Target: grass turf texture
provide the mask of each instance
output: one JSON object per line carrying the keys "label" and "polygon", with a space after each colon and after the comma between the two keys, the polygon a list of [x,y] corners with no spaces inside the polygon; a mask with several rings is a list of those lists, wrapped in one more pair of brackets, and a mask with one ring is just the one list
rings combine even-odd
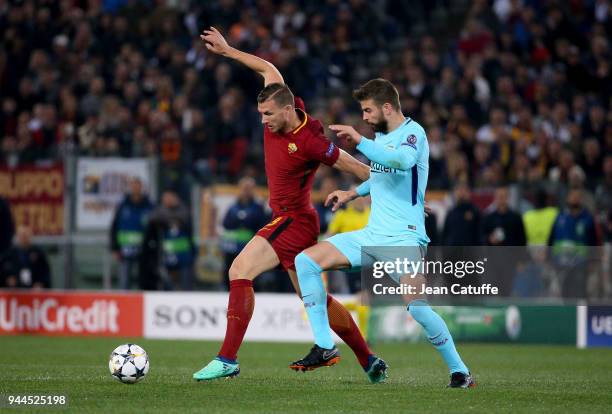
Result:
{"label": "grass turf texture", "polygon": [[[191,374],[208,362],[218,349],[218,342],[142,340],[94,338],[0,337],[0,394],[23,395],[63,394],[69,397],[68,410],[74,412],[202,412],[206,413],[261,412],[309,413],[328,412],[350,413],[373,412],[433,412],[609,412],[612,402],[612,349],[577,350],[571,347],[476,344],[460,344],[460,351],[476,377],[479,387],[469,390],[445,389],[448,378],[446,369],[436,352],[427,344],[380,344],[375,349],[390,365],[390,378],[386,384],[371,385],[348,348],[341,345],[343,359],[338,366],[298,374],[287,368],[288,363],[304,355],[310,347],[305,344],[279,344],[245,343],[240,353],[241,375],[235,379],[196,383]],[[120,384],[109,375],[107,364],[109,354],[118,344],[132,342],[144,347],[150,356],[151,370],[143,382],[133,385]],[[42,411],[28,406],[28,411]]]}

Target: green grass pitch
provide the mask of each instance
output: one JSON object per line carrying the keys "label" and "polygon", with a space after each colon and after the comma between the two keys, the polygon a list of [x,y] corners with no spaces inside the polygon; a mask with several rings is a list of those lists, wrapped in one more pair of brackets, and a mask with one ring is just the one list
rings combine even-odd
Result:
{"label": "green grass pitch", "polygon": [[[216,342],[115,339],[26,337],[0,337],[0,394],[20,395],[63,394],[69,397],[69,412],[154,412],[243,413],[248,412],[319,413],[323,412],[352,413],[374,412],[378,413],[519,412],[609,412],[612,407],[612,349],[577,350],[571,347],[479,344],[460,344],[459,350],[477,378],[478,388],[467,390],[445,389],[449,377],[439,355],[427,344],[380,344],[374,348],[390,365],[390,378],[386,384],[370,385],[347,346],[341,345],[342,359],[339,365],[307,373],[289,371],[286,364],[308,352],[308,344],[280,344],[244,343],[240,355],[242,374],[235,379],[200,383],[193,382],[191,375],[214,356],[220,344]],[[139,343],[149,354],[152,369],[141,383],[130,385],[120,384],[109,375],[107,364],[109,354],[117,345],[129,342]],[[27,407],[28,411],[48,411]]]}

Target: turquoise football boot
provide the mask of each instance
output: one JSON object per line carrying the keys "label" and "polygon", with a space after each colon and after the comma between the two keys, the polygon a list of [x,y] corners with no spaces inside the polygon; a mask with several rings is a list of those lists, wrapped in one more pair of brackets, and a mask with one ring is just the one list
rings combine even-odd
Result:
{"label": "turquoise football boot", "polygon": [[193,374],[193,378],[198,381],[211,380],[219,378],[230,378],[239,375],[240,371],[239,365],[237,362],[233,363],[226,361],[224,361],[218,357],[211,361],[208,365],[197,372]]}

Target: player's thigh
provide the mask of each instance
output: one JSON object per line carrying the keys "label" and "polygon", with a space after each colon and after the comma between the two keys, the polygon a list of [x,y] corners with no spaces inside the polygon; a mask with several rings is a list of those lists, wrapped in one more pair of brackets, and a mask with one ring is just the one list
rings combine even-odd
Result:
{"label": "player's thigh", "polygon": [[332,270],[346,268],[351,266],[351,263],[347,257],[333,244],[327,241],[323,241],[306,249],[303,253],[310,257],[315,262],[324,270]]}
{"label": "player's thigh", "polygon": [[264,272],[275,268],[279,263],[279,259],[275,251],[267,240],[260,236],[254,236],[234,260],[231,265],[229,271],[229,280],[244,279],[253,280],[259,275]]}
{"label": "player's thigh", "polygon": [[[323,258],[319,259],[311,256],[322,268],[331,270],[349,267],[358,268],[362,265],[362,247],[370,245],[370,236],[365,229],[355,231],[337,234],[329,238],[320,244],[325,243],[316,253]],[[324,258],[327,254],[329,258],[326,261]]]}

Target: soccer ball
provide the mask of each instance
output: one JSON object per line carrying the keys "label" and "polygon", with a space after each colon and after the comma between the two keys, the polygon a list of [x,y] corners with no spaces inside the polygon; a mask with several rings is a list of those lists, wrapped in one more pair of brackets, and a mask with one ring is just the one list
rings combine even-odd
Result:
{"label": "soccer ball", "polygon": [[113,377],[122,383],[131,384],[135,383],[143,379],[149,370],[149,359],[145,350],[141,347],[135,344],[126,344],[118,346],[110,355],[109,364],[110,373]]}

